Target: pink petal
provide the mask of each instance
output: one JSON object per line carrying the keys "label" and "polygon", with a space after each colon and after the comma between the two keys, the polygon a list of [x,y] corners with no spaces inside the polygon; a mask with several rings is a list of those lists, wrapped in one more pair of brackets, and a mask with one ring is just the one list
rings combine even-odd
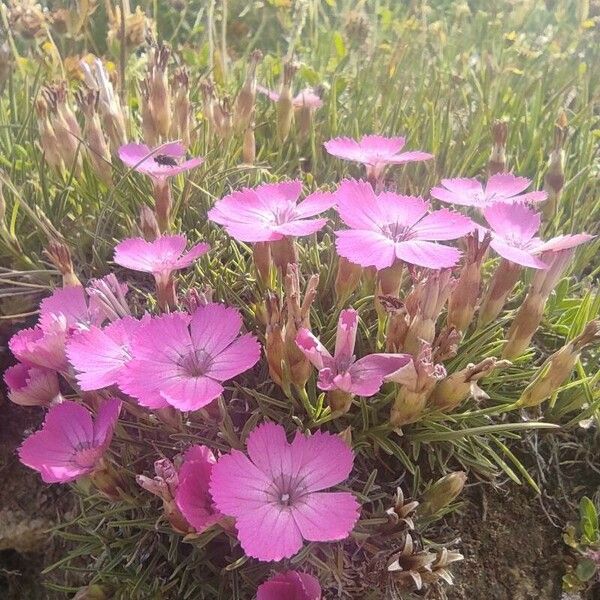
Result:
{"label": "pink petal", "polygon": [[569,235],[561,235],[541,243],[535,248],[535,252],[538,253],[549,251],[557,251],[574,248],[594,238],[596,236],[584,233],[579,234]]}
{"label": "pink petal", "polygon": [[302,182],[299,180],[289,180],[273,183],[269,183],[260,185],[254,188],[254,191],[264,204],[272,210],[278,210],[282,205],[286,205],[294,206],[296,203],[302,191]]}
{"label": "pink petal", "polygon": [[225,349],[237,337],[242,324],[242,319],[238,310],[218,303],[210,303],[203,306],[198,307],[192,316],[190,325],[191,337],[194,347],[202,350],[211,356],[215,356]]}
{"label": "pink petal", "polygon": [[308,574],[295,571],[288,571],[279,573],[258,587],[256,600],[321,600],[321,588],[317,579]]}
{"label": "pink petal", "polygon": [[538,269],[546,269],[547,265],[537,257],[530,251],[508,244],[500,238],[493,238],[490,245],[500,256],[512,262],[526,267],[530,267]]}
{"label": "pink petal", "polygon": [[524,177],[518,177],[509,173],[502,173],[491,176],[488,180],[485,190],[485,194],[488,199],[492,199],[492,196],[496,196],[502,198],[509,198],[523,192],[530,184],[532,181]]}
{"label": "pink petal", "polygon": [[293,104],[295,108],[301,108],[305,107],[310,109],[314,111],[323,106],[323,102],[319,96],[315,93],[313,88],[306,88],[298,93],[293,100]]}
{"label": "pink petal", "polygon": [[19,361],[57,371],[62,371],[67,368],[67,363],[65,352],[66,331],[61,328],[64,324],[56,324],[55,331],[44,332],[40,327],[20,330],[10,338],[8,345],[12,353]]}
{"label": "pink petal", "polygon": [[249,435],[247,441],[247,448],[248,454],[253,463],[268,477],[270,481],[274,481],[286,475],[290,476],[292,471],[291,454],[291,447],[286,438],[285,429],[280,425],[267,422],[255,427]]}
{"label": "pink petal", "polygon": [[531,203],[539,202],[547,200],[548,194],[543,191],[535,191],[511,197],[513,198],[509,199],[514,202]]}
{"label": "pink petal", "polygon": [[526,242],[532,239],[540,227],[541,219],[540,215],[523,204],[511,204],[499,202],[490,205],[484,209],[484,217],[488,223],[500,238]]}
{"label": "pink petal", "polygon": [[443,209],[433,212],[425,216],[412,227],[412,231],[416,234],[418,239],[425,240],[439,241],[456,239],[465,235],[473,230],[474,224],[469,218],[459,213],[454,212],[447,209]]}
{"label": "pink petal", "polygon": [[362,230],[347,230],[343,231],[336,231],[336,248],[339,255],[347,259],[351,262],[366,267],[374,266],[378,270],[392,266],[395,261],[395,247],[393,241],[382,234],[374,231]]}
{"label": "pink petal", "polygon": [[429,160],[434,158],[434,155],[429,153],[418,151],[407,152],[401,153],[395,156],[390,157],[386,159],[388,163],[393,164],[402,164],[410,162],[421,161]]}
{"label": "pink petal", "polygon": [[360,396],[369,397],[377,393],[382,386],[384,378],[407,365],[412,360],[409,354],[372,354],[364,357],[352,364],[349,370],[351,378],[351,392]]}
{"label": "pink petal", "polygon": [[377,196],[377,202],[383,215],[383,219],[381,225],[395,224],[407,227],[412,227],[422,219],[427,213],[428,205],[423,199],[419,197],[399,195],[392,192],[383,192]]}
{"label": "pink petal", "polygon": [[235,340],[226,348],[213,358],[207,375],[212,378],[218,381],[226,381],[251,368],[260,360],[261,352],[261,347],[257,339],[250,334],[246,334]]}
{"label": "pink petal", "polygon": [[353,357],[358,327],[358,313],[353,309],[346,309],[341,312],[338,321],[335,350],[334,354],[336,361],[347,360]]}
{"label": "pink petal", "polygon": [[31,367],[22,363],[18,363],[5,371],[4,376],[4,380],[8,388],[8,397],[14,403],[24,406],[48,406],[60,393],[58,377],[55,371],[43,368],[35,367]]}
{"label": "pink petal", "polygon": [[480,206],[483,202],[484,194],[482,185],[476,179],[455,178],[453,179],[443,179],[441,183],[443,187],[434,187],[430,192],[431,196],[442,201],[454,204],[469,206]]}
{"label": "pink petal", "polygon": [[86,327],[90,322],[90,316],[87,304],[87,297],[84,288],[80,286],[71,286],[54,290],[52,295],[42,300],[40,304],[40,312],[39,323],[43,330],[47,331],[53,327],[57,317],[62,316],[66,319],[66,323],[68,328],[80,326]]}
{"label": "pink petal", "polygon": [[378,231],[381,225],[386,222],[383,210],[370,184],[364,181],[350,180],[343,180],[340,184],[335,194],[337,205],[337,210],[341,218],[347,226],[356,229],[362,229]]}
{"label": "pink petal", "polygon": [[197,410],[207,405],[215,399],[220,396],[224,388],[220,383],[208,377],[186,377],[180,375],[163,383],[158,390],[161,396],[172,406],[182,411]]}
{"label": "pink petal", "polygon": [[257,85],[257,91],[268,96],[271,101],[276,102],[279,100],[280,95],[276,92],[265,87],[261,85]]}
{"label": "pink petal", "polygon": [[395,253],[397,258],[411,264],[428,268],[435,269],[448,268],[454,266],[458,261],[460,257],[460,252],[455,248],[423,240],[398,241],[395,245]]}
{"label": "pink petal", "polygon": [[274,226],[273,230],[278,233],[287,236],[299,237],[312,234],[322,229],[326,224],[328,220],[324,218],[322,219],[310,219],[289,221],[283,224]]}
{"label": "pink petal", "polygon": [[122,403],[118,398],[111,398],[104,401],[99,408],[94,424],[94,447],[104,448],[108,447],[112,438],[115,426],[116,426]]}
{"label": "pink petal", "polygon": [[176,263],[184,251],[187,244],[187,238],[183,235],[165,235],[152,242],[148,242],[142,238],[129,238],[116,245],[113,259],[116,264],[134,270],[152,273],[158,273],[175,269]]}
{"label": "pink petal", "polygon": [[181,269],[186,268],[192,265],[198,258],[206,253],[210,250],[210,245],[206,243],[198,243],[190,248],[189,251],[186,252],[175,262],[174,267],[176,269]]}
{"label": "pink petal", "polygon": [[295,213],[298,218],[305,218],[317,215],[329,209],[335,205],[336,201],[336,197],[334,193],[328,192],[314,192],[308,196],[301,202],[296,207]]}
{"label": "pink petal", "polygon": [[321,370],[327,365],[331,366],[333,363],[333,359],[328,351],[314,335],[307,328],[303,328],[298,331],[295,341],[297,345],[307,358],[317,369]]}
{"label": "pink petal", "polygon": [[361,162],[363,162],[365,157],[363,150],[355,140],[345,137],[341,137],[332,139],[324,143],[324,147],[329,154],[343,159]]}
{"label": "pink petal", "polygon": [[347,538],[358,520],[360,512],[359,504],[353,495],[347,492],[318,492],[305,495],[301,503],[295,503],[292,510],[294,520],[300,531],[303,538],[309,541],[333,541]]}
{"label": "pink petal", "polygon": [[405,145],[405,137],[400,136],[396,137],[386,137],[374,134],[362,136],[359,142],[361,149],[365,152],[372,154],[378,154],[382,156],[388,156],[399,153]]}

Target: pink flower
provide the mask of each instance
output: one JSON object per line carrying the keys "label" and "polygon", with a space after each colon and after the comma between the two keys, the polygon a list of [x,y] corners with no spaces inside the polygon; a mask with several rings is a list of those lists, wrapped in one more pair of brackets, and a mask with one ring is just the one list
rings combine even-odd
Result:
{"label": "pink flower", "polygon": [[208,214],[210,220],[224,226],[228,233],[238,241],[249,242],[263,242],[280,240],[287,236],[303,236],[311,234],[321,229],[328,220],[324,218],[316,219],[309,219],[332,207],[335,201],[333,194],[318,192],[311,194],[298,204],[297,202],[302,190],[302,183],[296,180],[270,184],[264,184],[252,189],[247,188],[234,192],[218,201]]}
{"label": "pink flower", "polygon": [[222,513],[236,518],[236,527],[241,545],[247,555],[265,561],[274,561],[293,556],[301,549],[303,541],[329,541],[346,539],[359,517],[359,504],[350,492],[325,492],[321,491],[346,480],[353,466],[353,453],[341,438],[320,431],[309,437],[298,432],[291,444],[287,442],[284,428],[271,422],[257,427],[248,435],[247,448],[249,457],[237,450],[221,457],[213,468],[210,483],[210,492],[217,508]]}
{"label": "pink flower", "polygon": [[459,260],[460,252],[455,248],[438,244],[434,241],[457,239],[471,231],[475,225],[467,217],[444,209],[428,213],[428,204],[420,198],[385,192],[376,195],[369,183],[353,180],[343,180],[336,194],[340,218],[352,229],[335,232],[337,236],[336,245],[339,254],[354,263],[366,267],[373,266],[380,270],[391,266],[398,260],[419,266],[435,269],[451,267]]}
{"label": "pink flower", "polygon": [[275,575],[258,587],[257,592],[257,600],[321,600],[321,588],[317,579],[309,574],[296,571],[286,571]]}
{"label": "pink flower", "polygon": [[55,371],[39,367],[30,366],[24,363],[18,363],[5,371],[4,376],[4,380],[8,389],[8,396],[11,401],[17,404],[25,406],[46,406],[59,396],[60,392],[58,377]]}
{"label": "pink flower", "polygon": [[87,330],[76,333],[72,336],[67,345],[66,351],[69,361],[77,373],[76,378],[82,390],[86,391],[102,389],[117,383],[125,365],[131,359],[131,352],[130,348],[132,336],[144,321],[139,321],[131,317],[126,317],[108,325],[102,329],[94,326]]}
{"label": "pink flower", "polygon": [[177,506],[183,515],[196,531],[200,533],[220,521],[224,517],[215,508],[209,490],[209,483],[212,469],[216,461],[213,453],[208,447],[201,445],[196,445],[191,447],[185,452],[182,464],[178,474],[179,482],[175,495],[175,499]]}
{"label": "pink flower", "polygon": [[50,483],[71,481],[92,473],[100,463],[102,457],[110,443],[122,403],[116,399],[109,399],[102,404],[94,422],[88,409],[76,402],[66,401],[51,407],[46,416],[42,429],[29,436],[19,448],[19,456],[22,463],[40,472],[44,482]]}
{"label": "pink flower", "polygon": [[491,228],[492,241],[490,245],[501,257],[520,265],[540,269],[545,269],[549,266],[538,257],[542,252],[555,251],[572,248],[592,238],[589,234],[583,234],[558,236],[545,242],[535,236],[540,226],[541,220],[540,215],[523,204],[495,203],[484,208],[484,216]]}
{"label": "pink flower", "polygon": [[151,273],[157,278],[168,279],[172,271],[183,269],[192,265],[196,260],[211,248],[207,243],[199,243],[193,246],[186,252],[187,239],[184,234],[178,235],[164,235],[153,241],[147,241],[142,238],[129,238],[116,245],[114,255],[114,262],[119,265],[137,271]]}
{"label": "pink flower", "polygon": [[[300,109],[305,107],[314,110],[321,108],[323,104],[323,102],[313,88],[309,87],[300,91],[292,100],[292,105],[294,109]],[[258,85],[257,90],[266,95],[274,102],[278,102],[280,98],[280,94],[263,86]]]}
{"label": "pink flower", "polygon": [[9,341],[9,348],[14,356],[20,361],[30,365],[57,371],[64,371],[68,367],[65,352],[65,345],[68,333],[64,318],[53,323],[45,332],[40,326],[19,331]]}
{"label": "pink flower", "polygon": [[93,298],[90,298],[82,286],[71,286],[54,290],[52,295],[42,300],[40,308],[39,324],[44,331],[56,330],[56,320],[61,320],[69,333],[73,330],[85,329],[92,325],[100,325],[105,319],[105,315]]}
{"label": "pink flower", "polygon": [[120,147],[118,153],[120,158],[125,165],[139,172],[150,176],[155,179],[163,180],[192,169],[203,163],[204,159],[200,157],[182,161],[186,152],[185,148],[180,142],[169,142],[152,149],[143,144],[129,143]]}
{"label": "pink flower", "polygon": [[298,333],[296,339],[297,345],[311,363],[319,370],[318,383],[319,388],[327,391],[336,389],[349,393],[367,397],[377,394],[382,385],[385,377],[401,369],[412,360],[409,354],[372,354],[357,360],[354,354],[355,343],[358,326],[358,313],[352,309],[346,309],[340,313],[337,331],[335,350],[333,357],[315,336],[307,329],[301,329]]}
{"label": "pink flower", "polygon": [[324,143],[325,148],[329,154],[343,159],[361,163],[367,167],[367,178],[379,179],[388,164],[402,164],[410,162],[428,160],[433,158],[432,154],[419,151],[401,152],[405,144],[405,137],[385,137],[377,135],[365,135],[357,141],[347,137],[334,138]]}
{"label": "pink flower", "polygon": [[492,175],[484,188],[480,182],[475,179],[458,178],[450,179],[445,179],[441,181],[443,187],[434,187],[431,191],[431,195],[436,199],[453,204],[483,208],[494,202],[518,203],[544,201],[548,195],[542,191],[523,193],[526,188],[531,184],[531,180],[524,177],[519,177],[509,173]]}
{"label": "pink flower", "polygon": [[197,308],[192,316],[179,312],[152,318],[149,322],[140,326],[131,343],[132,360],[126,363],[118,385],[124,392],[138,399],[140,404],[152,408],[158,408],[170,405],[182,411],[196,410],[208,404],[224,391],[222,383],[253,367],[260,358],[260,346],[255,337],[249,334],[237,337],[242,324],[241,316],[236,309],[213,303]]}

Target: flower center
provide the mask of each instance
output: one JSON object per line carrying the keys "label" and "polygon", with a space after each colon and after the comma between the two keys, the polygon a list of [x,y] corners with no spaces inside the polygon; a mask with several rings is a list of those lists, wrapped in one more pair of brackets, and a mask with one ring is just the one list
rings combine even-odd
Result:
{"label": "flower center", "polygon": [[411,227],[397,223],[391,223],[387,225],[382,228],[384,234],[392,239],[396,242],[411,239],[413,236],[411,229]]}
{"label": "flower center", "polygon": [[276,225],[281,225],[293,220],[295,213],[296,204],[288,204],[290,205],[279,206],[273,211],[274,221]]}
{"label": "flower center", "polygon": [[73,458],[74,463],[78,466],[86,468],[95,466],[100,454],[99,449],[95,447],[91,447],[90,442],[83,443],[77,448]]}
{"label": "flower center", "polygon": [[205,351],[196,349],[181,358],[179,365],[186,375],[190,377],[200,377],[206,374],[212,362],[211,356]]}
{"label": "flower center", "polygon": [[177,166],[178,163],[174,157],[162,154],[157,154],[159,155],[154,156],[154,161],[158,164],[164,166]]}

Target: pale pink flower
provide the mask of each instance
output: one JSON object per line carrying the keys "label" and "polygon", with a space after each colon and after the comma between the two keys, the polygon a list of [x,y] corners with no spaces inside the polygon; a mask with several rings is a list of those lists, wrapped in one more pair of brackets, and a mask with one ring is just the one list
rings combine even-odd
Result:
{"label": "pale pink flower", "polygon": [[142,238],[128,238],[116,245],[113,259],[116,264],[137,271],[151,273],[158,279],[168,279],[173,271],[183,269],[192,265],[196,260],[211,248],[207,243],[198,243],[186,251],[187,239],[184,234],[177,235],[164,235],[153,241],[147,241]]}
{"label": "pale pink flower", "polygon": [[119,386],[126,393],[137,399],[141,405],[153,408],[159,408],[171,405],[182,411],[196,410],[208,404],[224,391],[222,383],[253,367],[260,358],[260,345],[254,336],[248,334],[237,337],[243,322],[238,310],[219,304],[211,303],[197,308],[193,315],[177,312],[153,318],[139,327],[131,342],[131,360],[126,364],[120,377]]}
{"label": "pale pink flower", "polygon": [[117,399],[110,399],[103,402],[94,421],[88,409],[77,402],[65,401],[50,408],[41,429],[27,438],[19,449],[19,457],[22,463],[39,472],[46,483],[67,482],[83,477],[93,472],[100,463],[103,455],[110,444],[122,402]]}
{"label": "pale pink flower", "polygon": [[256,600],[321,600],[321,588],[317,579],[311,575],[302,572],[294,571],[286,571],[275,575],[258,587]]}
{"label": "pale pink flower", "polygon": [[142,323],[148,321],[149,317],[142,321],[129,317],[125,317],[110,324],[103,328],[93,326],[88,329],[73,334],[67,344],[66,353],[69,361],[76,371],[76,378],[82,390],[86,391],[102,389],[117,383],[125,365],[131,358],[130,346],[132,337]]}
{"label": "pale pink flower", "polygon": [[420,151],[402,152],[406,141],[404,137],[386,137],[378,135],[364,135],[358,141],[347,137],[334,138],[324,143],[325,148],[329,154],[347,160],[361,163],[366,166],[368,179],[379,179],[388,164],[404,164],[409,162],[422,161],[432,159],[434,155]]}
{"label": "pale pink flower", "polygon": [[201,445],[196,445],[189,448],[183,456],[183,462],[178,473],[178,484],[175,495],[175,500],[178,508],[186,519],[199,534],[211,526],[219,522],[224,517],[215,508],[209,489],[209,485],[212,469],[216,461],[214,454],[208,447]]}
{"label": "pale pink flower", "polygon": [[495,203],[484,208],[483,214],[491,229],[490,233],[492,237],[490,245],[501,257],[520,265],[540,269],[545,269],[549,266],[538,257],[542,252],[562,250],[575,247],[592,238],[589,234],[562,235],[543,242],[537,235],[541,222],[540,214],[535,212],[523,204]]}
{"label": "pale pink flower", "polygon": [[547,196],[546,192],[538,191],[523,193],[531,183],[530,179],[523,177],[519,177],[509,173],[502,173],[491,176],[484,187],[478,180],[465,178],[442,179],[440,187],[434,187],[430,192],[432,197],[448,203],[466,206],[474,206],[482,209],[494,202],[517,203],[537,202],[545,200]]}
{"label": "pale pink flower", "polygon": [[169,142],[152,149],[143,144],[129,143],[120,147],[118,153],[120,158],[125,165],[141,173],[148,175],[154,179],[163,180],[192,169],[203,163],[204,159],[200,157],[185,160],[186,148],[180,142]]}
{"label": "pale pink flower", "polygon": [[[319,95],[315,92],[314,88],[309,87],[300,91],[292,100],[292,107],[297,110],[305,107],[314,110],[321,108],[323,104],[323,102]],[[266,95],[274,102],[278,102],[280,98],[280,94],[263,86],[257,85],[257,91]]]}
{"label": "pale pink flower", "polygon": [[25,406],[47,406],[60,395],[59,383],[57,373],[52,370],[40,367],[36,367],[23,363],[19,363],[5,370],[4,376],[4,380],[8,389],[8,396],[11,401],[17,404]]}
{"label": "pale pink flower", "polygon": [[368,355],[356,361],[354,353],[358,323],[358,313],[352,309],[346,309],[341,312],[338,323],[335,351],[333,356],[308,329],[301,329],[296,336],[296,343],[307,358],[319,371],[317,386],[321,389],[327,391],[336,389],[341,391],[366,397],[376,394],[382,386],[385,377],[401,369],[411,361],[411,356],[407,354],[390,354],[380,353]]}
{"label": "pale pink flower", "polygon": [[52,295],[42,300],[40,306],[39,325],[45,331],[55,330],[57,320],[62,322],[69,333],[75,330],[86,329],[92,325],[99,325],[107,318],[93,298],[89,297],[84,288],[80,286],[70,286],[63,288],[59,288],[53,291]]}
{"label": "pale pink flower", "polygon": [[249,242],[263,242],[280,240],[287,236],[305,236],[320,230],[327,222],[326,218],[310,219],[332,207],[335,201],[333,194],[320,192],[311,194],[298,204],[298,199],[302,190],[302,183],[296,180],[263,185],[253,188],[247,188],[234,192],[218,201],[208,214],[210,220],[224,226],[227,232],[238,241]]}
{"label": "pale pink flower", "polygon": [[346,539],[359,517],[359,504],[351,493],[322,491],[345,480],[352,470],[354,455],[342,439],[320,430],[310,437],[298,432],[292,443],[288,443],[283,426],[270,423],[257,426],[249,435],[247,441],[248,457],[237,449],[221,457],[213,467],[210,484],[210,491],[218,511],[236,518],[236,527],[241,545],[247,555],[265,561],[274,561],[293,556],[301,549],[303,541],[330,541]]}
{"label": "pale pink flower", "polygon": [[68,366],[65,351],[65,345],[68,334],[65,318],[58,319],[44,330],[39,326],[22,330],[13,335],[9,341],[9,348],[14,356],[20,361],[35,366],[57,371],[65,371]]}
{"label": "pale pink flower", "polygon": [[365,181],[343,180],[336,193],[337,209],[343,221],[350,229],[336,232],[336,246],[339,254],[353,263],[366,267],[373,266],[379,270],[392,266],[397,260],[423,267],[438,269],[452,267],[459,261],[460,253],[456,248],[434,243],[438,241],[458,239],[475,228],[473,222],[465,216],[445,209],[428,212],[429,205],[419,197],[403,196],[390,192],[384,192],[376,195],[371,185]]}

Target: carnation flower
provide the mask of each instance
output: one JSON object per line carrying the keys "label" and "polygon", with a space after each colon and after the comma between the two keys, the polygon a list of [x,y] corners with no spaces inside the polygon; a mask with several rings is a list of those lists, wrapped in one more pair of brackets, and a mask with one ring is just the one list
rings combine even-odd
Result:
{"label": "carnation flower", "polygon": [[376,135],[366,135],[357,140],[346,137],[334,138],[324,143],[325,148],[329,154],[347,160],[361,163],[365,165],[367,170],[367,178],[377,180],[381,177],[385,168],[389,164],[402,164],[410,162],[428,160],[433,158],[432,154],[420,151],[401,152],[405,145],[405,137],[387,137]]}
{"label": "carnation flower", "polygon": [[302,572],[294,571],[286,571],[275,575],[258,587],[257,592],[257,600],[321,600],[321,588],[317,579],[311,575]]}
{"label": "carnation flower", "polygon": [[305,236],[320,230],[328,219],[309,219],[334,206],[335,199],[332,194],[319,192],[313,193],[298,204],[298,199],[302,190],[302,183],[296,180],[262,185],[252,189],[247,188],[234,192],[218,201],[208,214],[210,220],[224,226],[227,232],[238,241],[255,243],[280,240],[287,236]]}
{"label": "carnation flower", "polygon": [[57,371],[64,371],[68,367],[65,352],[65,345],[68,333],[65,319],[61,318],[49,325],[45,331],[39,326],[22,330],[13,335],[9,341],[9,348],[14,356],[20,361],[30,365]]}
{"label": "carnation flower", "polygon": [[359,504],[350,492],[326,492],[322,491],[346,479],[353,467],[353,453],[341,438],[325,432],[317,432],[311,437],[298,432],[292,443],[288,443],[283,426],[270,423],[257,426],[249,435],[247,441],[248,457],[237,449],[221,457],[213,467],[210,484],[210,492],[217,508],[222,513],[236,518],[236,526],[240,542],[247,555],[265,561],[275,561],[294,556],[301,548],[304,541],[330,541],[346,539],[359,517]]}
{"label": "carnation flower", "polygon": [[[315,110],[322,107],[323,102],[320,97],[313,88],[309,87],[300,91],[292,100],[292,105],[294,109],[300,109],[304,107],[307,107]],[[272,102],[278,102],[280,98],[280,94],[263,86],[258,85],[256,90],[266,95]]]}
{"label": "carnation flower", "polygon": [[78,329],[86,329],[92,325],[100,325],[105,319],[105,315],[93,297],[89,297],[84,288],[80,286],[71,286],[54,290],[52,295],[42,300],[40,308],[39,324],[44,331],[56,330],[56,321],[61,320],[69,332]]}
{"label": "carnation flower", "polygon": [[69,361],[77,373],[76,377],[81,389],[86,391],[102,389],[117,383],[125,365],[131,358],[130,344],[133,335],[143,321],[139,321],[131,317],[125,317],[102,328],[93,326],[87,330],[79,332],[73,335],[67,345],[66,351]]}
{"label": "carnation flower", "polygon": [[431,191],[431,195],[436,199],[453,204],[478,207],[482,209],[494,202],[519,203],[544,201],[547,197],[546,192],[538,191],[523,193],[531,183],[530,179],[523,177],[519,177],[509,173],[495,174],[489,178],[485,187],[477,180],[464,178],[442,179],[442,187],[434,187]]}
{"label": "carnation flower", "polygon": [[201,156],[187,160],[182,160],[186,153],[185,147],[180,142],[169,142],[152,149],[143,144],[130,143],[119,147],[119,156],[125,165],[139,172],[150,176],[155,179],[163,180],[169,177],[174,176],[192,169],[203,163],[204,159]]}
{"label": "carnation flower", "polygon": [[103,402],[94,421],[88,409],[82,405],[72,401],[65,401],[50,408],[41,429],[27,438],[19,449],[19,457],[22,463],[39,472],[46,483],[65,482],[75,480],[90,474],[101,465],[101,459],[111,441],[121,405],[121,401],[113,398]]}
{"label": "carnation flower", "polygon": [[4,376],[4,380],[8,390],[8,396],[11,401],[17,404],[25,406],[47,406],[60,395],[59,383],[57,373],[52,370],[40,367],[31,366],[25,363],[19,363],[5,370]]}
{"label": "carnation flower", "polygon": [[336,246],[339,254],[352,262],[365,267],[373,266],[379,270],[390,267],[399,261],[434,269],[453,267],[457,262],[461,254],[456,248],[440,245],[437,241],[458,239],[475,227],[471,220],[463,215],[444,209],[428,213],[428,204],[419,197],[403,196],[390,192],[384,192],[376,195],[371,185],[363,181],[343,180],[336,194],[338,213],[350,230],[336,231]]}
{"label": "carnation flower", "polygon": [[119,383],[121,389],[138,400],[141,405],[153,408],[160,408],[170,405],[182,411],[196,410],[205,406],[220,395],[224,389],[222,383],[253,367],[260,358],[260,346],[255,337],[249,334],[238,337],[242,322],[240,314],[236,309],[213,303],[199,306],[192,315],[177,312],[153,318],[139,327],[131,342],[132,359],[124,367]]}
{"label": "carnation flower", "polygon": [[213,452],[207,447],[202,445],[196,445],[191,447],[184,453],[182,465],[178,473],[179,480],[175,495],[176,504],[185,518],[199,534],[214,524],[220,521],[223,517],[215,508],[209,490],[209,482],[213,466],[216,462]]}
{"label": "carnation flower", "polygon": [[537,257],[542,253],[549,251],[556,251],[574,247],[590,239],[589,234],[564,235],[553,238],[545,242],[535,236],[541,224],[541,216],[523,204],[494,203],[484,209],[484,216],[491,228],[492,239],[490,245],[501,257],[520,265],[540,269],[547,269],[549,265]]}
{"label": "carnation flower", "polygon": [[352,394],[368,397],[377,393],[383,384],[384,378],[405,366],[412,360],[409,354],[390,354],[380,353],[368,355],[356,361],[354,353],[358,323],[358,313],[352,309],[346,309],[341,312],[338,323],[334,357],[308,329],[301,329],[296,338],[296,343],[308,359],[319,371],[317,386],[321,389],[329,391],[335,389]]}

